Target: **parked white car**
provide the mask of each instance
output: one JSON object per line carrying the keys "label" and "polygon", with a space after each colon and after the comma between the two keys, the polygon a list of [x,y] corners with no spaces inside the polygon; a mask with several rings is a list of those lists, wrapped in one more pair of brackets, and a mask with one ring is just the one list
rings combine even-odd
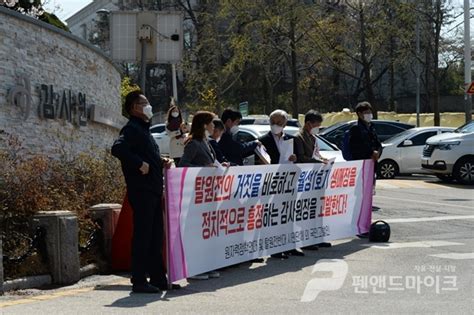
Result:
{"label": "parked white car", "polygon": [[383,150],[378,165],[377,174],[378,178],[386,179],[390,179],[402,174],[430,173],[429,171],[421,168],[420,161],[427,138],[446,132],[452,132],[455,128],[445,127],[420,127],[406,130],[386,140],[382,144]]}
{"label": "parked white car", "polygon": [[451,133],[446,133],[429,138],[426,142],[421,163],[423,168],[430,171],[441,179],[448,181],[454,179],[463,184],[474,184],[474,121],[472,121],[460,127]]}
{"label": "parked white car", "polygon": [[150,128],[150,132],[153,133],[160,133],[165,132],[165,130],[166,124],[162,123],[157,124],[153,125]]}
{"label": "parked white car", "polygon": [[158,133],[152,133],[152,136],[157,144],[158,144],[160,150],[160,154],[162,155],[169,156],[170,152],[170,138],[165,130],[164,132]]}
{"label": "parked white car", "polygon": [[[239,130],[235,136],[237,141],[244,142],[253,141],[262,136],[270,131],[270,125],[239,125]],[[324,139],[318,137],[318,143],[320,150],[321,155],[326,158],[330,159],[335,157],[335,161],[345,161],[342,156],[342,152],[333,144]],[[289,126],[284,128],[284,132],[290,135],[295,136],[298,132],[300,128]],[[254,155],[252,155],[244,160],[244,165],[253,165],[255,161],[254,160]]]}

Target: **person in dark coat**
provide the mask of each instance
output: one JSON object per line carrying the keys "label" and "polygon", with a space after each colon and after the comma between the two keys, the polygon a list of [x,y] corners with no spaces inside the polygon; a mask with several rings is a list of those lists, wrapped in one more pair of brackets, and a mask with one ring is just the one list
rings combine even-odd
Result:
{"label": "person in dark coat", "polygon": [[220,119],[216,118],[213,121],[214,125],[214,129],[213,133],[209,136],[208,140],[216,155],[216,159],[221,163],[229,162],[220,148],[218,143],[221,139],[222,135],[225,131],[225,129],[224,125]]}
{"label": "person in dark coat", "polygon": [[[162,249],[164,230],[162,207],[163,181],[163,167],[169,168],[171,164],[170,160],[161,158],[159,148],[150,133],[150,120],[153,115],[151,105],[141,91],[132,91],[125,97],[125,109],[130,117],[129,122],[121,129],[119,138],[114,142],[111,153],[120,160],[126,183],[129,201],[133,209],[132,270],[132,291],[138,293],[157,293],[167,289],[167,279],[163,262]],[[150,282],[147,281],[147,273],[150,277]],[[176,284],[174,288],[179,288]]]}
{"label": "person in dark coat", "polygon": [[358,117],[358,122],[350,128],[349,135],[349,146],[351,154],[351,160],[372,159],[377,162],[382,152],[382,147],[371,121],[373,117],[371,104],[367,102],[361,102],[356,106],[355,110]]}
{"label": "person in dark coat", "polygon": [[[374,162],[374,174],[376,174],[377,166],[377,162],[382,153],[382,147],[371,121],[373,117],[371,104],[367,102],[362,102],[356,105],[355,111],[358,117],[358,121],[356,125],[352,126],[349,131],[349,145],[351,156],[351,160],[357,160],[372,159]],[[368,238],[368,233],[357,235],[362,238]],[[374,195],[375,193],[375,187],[376,179],[374,175]]]}
{"label": "person in dark coat", "polygon": [[[199,111],[194,115],[189,136],[185,143],[184,153],[179,163],[178,167],[217,167],[216,161],[216,154],[208,140],[210,135],[214,133],[214,122],[215,116],[213,113],[205,111]],[[205,273],[196,275],[189,278],[196,280],[206,280],[210,278],[216,278],[220,277],[220,273],[217,271],[212,271]],[[222,166],[226,167],[230,165],[226,162],[222,162]]]}
{"label": "person in dark coat", "polygon": [[[214,121],[215,116],[213,113],[205,111],[199,111],[194,115],[189,136],[185,143],[184,153],[178,165],[180,167],[215,167],[217,166],[215,162],[217,161],[216,154],[209,142],[209,137],[214,131]],[[222,166],[228,166],[228,163],[224,162]]]}
{"label": "person in dark coat", "polygon": [[242,118],[241,113],[232,109],[225,109],[221,115],[221,119],[225,127],[225,131],[222,136],[218,143],[221,150],[228,161],[236,165],[243,165],[243,159],[253,154],[255,150],[260,143],[258,140],[252,141],[246,143],[242,143],[238,141],[234,138],[238,131],[238,126]]}
{"label": "person in dark coat", "polygon": [[[266,151],[270,157],[270,164],[279,164],[282,162],[296,162],[296,155],[294,154],[290,155],[288,161],[281,161],[280,147],[283,145],[283,142],[288,140],[293,139],[293,137],[284,133],[283,131],[286,126],[288,119],[288,115],[285,111],[281,110],[274,110],[270,115],[270,126],[271,130],[266,134],[262,136],[258,139],[262,144],[265,147]],[[278,258],[287,259],[291,255],[304,256],[304,253],[296,250],[292,250],[272,255],[270,256],[274,258]],[[258,159],[256,156],[256,162]]]}

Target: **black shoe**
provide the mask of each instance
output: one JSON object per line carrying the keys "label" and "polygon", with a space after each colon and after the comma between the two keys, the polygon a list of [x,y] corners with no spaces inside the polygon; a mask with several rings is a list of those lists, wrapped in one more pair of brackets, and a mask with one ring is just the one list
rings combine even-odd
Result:
{"label": "black shoe", "polygon": [[292,250],[285,252],[285,254],[293,256],[305,256],[305,254],[301,251],[297,251],[299,250],[296,249]]}
{"label": "black shoe", "polygon": [[332,247],[332,244],[331,243],[323,242],[316,245],[323,248],[327,248]]}
{"label": "black shoe", "polygon": [[282,253],[274,254],[271,255],[272,258],[287,259],[290,257],[285,253],[283,251]]}
{"label": "black shoe", "polygon": [[181,289],[182,287],[178,284],[171,284],[171,288],[168,288],[168,284],[167,283],[163,284],[160,284],[151,282],[151,285],[158,288],[162,291],[175,290]]}
{"label": "black shoe", "polygon": [[358,234],[357,237],[362,238],[368,238],[369,237],[369,233],[367,231],[366,233]]}
{"label": "black shoe", "polygon": [[309,246],[303,247],[300,249],[307,250],[319,250],[319,246],[317,245],[311,245]]}
{"label": "black shoe", "polygon": [[263,263],[264,261],[264,259],[262,258],[258,258],[251,260],[251,262],[256,263]]}
{"label": "black shoe", "polygon": [[142,284],[133,284],[132,288],[132,292],[137,293],[159,293],[160,291],[160,289],[148,283],[144,283]]}

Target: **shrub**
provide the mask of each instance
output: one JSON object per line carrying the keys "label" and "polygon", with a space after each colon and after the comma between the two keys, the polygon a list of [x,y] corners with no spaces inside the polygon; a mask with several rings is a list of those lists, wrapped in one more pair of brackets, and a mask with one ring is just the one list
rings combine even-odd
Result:
{"label": "shrub", "polygon": [[[27,155],[18,138],[4,133],[0,140],[0,164],[2,168],[0,175],[0,216],[1,236],[3,240],[4,254],[16,256],[26,251],[25,242],[29,230],[28,223],[31,217],[38,211],[67,210],[74,211],[78,215],[80,234],[80,240],[84,241],[85,236],[90,231],[94,224],[88,217],[88,209],[93,205],[100,203],[121,203],[125,192],[125,187],[119,162],[108,151],[104,150],[97,152],[93,155],[84,153],[77,155],[62,156],[58,159],[52,159],[42,154]],[[8,269],[5,274],[8,278]]]}

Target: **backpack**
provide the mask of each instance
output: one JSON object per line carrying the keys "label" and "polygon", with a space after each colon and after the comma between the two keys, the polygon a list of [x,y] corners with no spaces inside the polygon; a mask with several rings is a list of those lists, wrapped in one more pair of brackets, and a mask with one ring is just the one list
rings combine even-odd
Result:
{"label": "backpack", "polygon": [[389,224],[384,221],[380,220],[377,221],[373,223],[372,223],[370,228],[369,235],[369,241],[374,242],[388,242],[391,232]]}
{"label": "backpack", "polygon": [[348,161],[352,160],[352,154],[350,148],[350,132],[351,128],[350,128],[344,132],[344,135],[342,145],[342,152],[343,158],[347,161]]}

